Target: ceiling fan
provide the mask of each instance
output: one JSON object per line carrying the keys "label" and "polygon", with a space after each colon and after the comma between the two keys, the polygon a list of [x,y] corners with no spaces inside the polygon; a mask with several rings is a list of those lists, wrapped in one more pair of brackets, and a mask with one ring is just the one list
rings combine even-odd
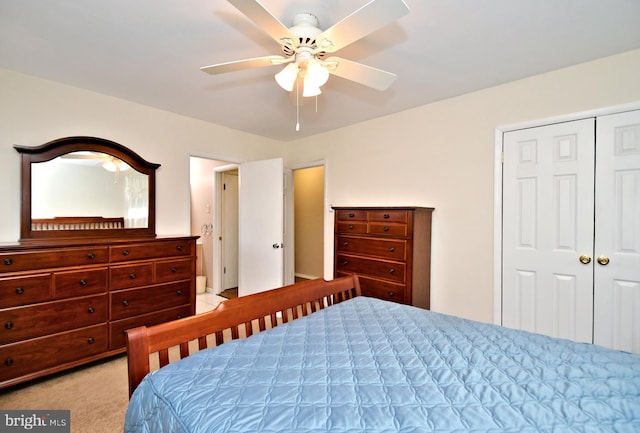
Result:
{"label": "ceiling fan", "polygon": [[386,90],[396,78],[395,74],[342,58],[330,55],[408,13],[409,9],[403,0],[372,0],[325,31],[319,29],[317,17],[309,13],[297,14],[293,20],[293,26],[288,28],[274,16],[257,0],[227,0],[281,45],[282,54],[240,60],[202,67],[201,70],[210,74],[219,74],[253,68],[287,64],[275,77],[279,85],[287,91],[292,91],[296,83],[302,82],[302,96],[315,96],[321,93],[320,87],[326,83],[330,74],[344,78],[381,91]]}

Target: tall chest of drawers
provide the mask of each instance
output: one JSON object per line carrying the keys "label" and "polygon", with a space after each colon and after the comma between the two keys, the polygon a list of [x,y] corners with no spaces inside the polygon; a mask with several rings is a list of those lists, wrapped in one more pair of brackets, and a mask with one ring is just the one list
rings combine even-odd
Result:
{"label": "tall chest of drawers", "polygon": [[358,274],[363,295],[369,296],[430,309],[430,272],[432,208],[416,207],[334,207],[335,214],[334,233],[334,273],[336,277],[351,274]]}
{"label": "tall chest of drawers", "polygon": [[70,246],[54,245],[27,246],[21,245],[0,247],[0,389],[126,351],[126,330],[140,325],[151,325],[195,314],[195,237],[173,237],[148,240],[95,242]]}

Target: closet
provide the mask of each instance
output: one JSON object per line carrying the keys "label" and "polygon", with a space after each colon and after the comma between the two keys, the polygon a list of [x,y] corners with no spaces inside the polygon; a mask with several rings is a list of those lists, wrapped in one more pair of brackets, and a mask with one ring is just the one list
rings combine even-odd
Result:
{"label": "closet", "polygon": [[502,260],[502,322],[504,326],[640,353],[640,110],[620,113],[507,132],[503,135]]}

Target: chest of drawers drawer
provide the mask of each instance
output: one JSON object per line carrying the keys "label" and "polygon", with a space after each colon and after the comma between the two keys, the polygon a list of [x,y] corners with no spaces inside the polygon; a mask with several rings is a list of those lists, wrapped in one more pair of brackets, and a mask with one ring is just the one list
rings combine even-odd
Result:
{"label": "chest of drawers drawer", "polygon": [[374,222],[391,223],[400,223],[407,224],[409,220],[409,212],[405,210],[367,210],[368,221]]}
{"label": "chest of drawers drawer", "polygon": [[106,293],[107,289],[107,268],[91,268],[74,271],[58,272],[53,273],[54,285],[55,298],[62,298],[101,293]]}
{"label": "chest of drawers drawer", "polygon": [[157,310],[190,303],[192,290],[190,281],[183,281],[181,282],[158,285],[136,289],[128,289],[110,293],[111,315],[111,320],[117,320]]}
{"label": "chest of drawers drawer", "polygon": [[141,326],[151,326],[191,315],[191,309],[189,305],[184,305],[154,312],[137,316],[130,318],[113,321],[109,324],[109,347],[111,351],[119,348],[125,347],[126,343],[126,330]]}
{"label": "chest of drawers drawer", "polygon": [[405,283],[406,265],[401,262],[396,262],[342,254],[338,254],[336,262],[337,271],[367,275],[399,283]]}
{"label": "chest of drawers drawer", "polygon": [[406,241],[402,240],[390,240],[377,238],[338,236],[336,243],[336,249],[338,253],[344,253],[362,255],[400,261],[406,260]]}
{"label": "chest of drawers drawer", "polygon": [[189,256],[192,254],[193,242],[180,240],[175,240],[171,241],[166,241],[151,243],[130,244],[110,247],[110,256],[111,262],[119,262],[141,260],[175,256]]}
{"label": "chest of drawers drawer", "polygon": [[145,262],[130,265],[116,266],[111,267],[110,270],[111,290],[117,290],[127,288],[149,285],[153,283],[153,262]]}
{"label": "chest of drawers drawer", "polygon": [[374,222],[369,222],[368,229],[367,233],[371,234],[389,236],[404,237],[408,235],[408,228],[406,224],[398,223]]}
{"label": "chest of drawers drawer", "polygon": [[109,259],[109,251],[107,247],[88,247],[84,248],[73,248],[54,250],[43,250],[6,252],[0,253],[0,273],[22,271],[38,269],[73,266],[82,266],[96,264],[107,263]]}
{"label": "chest of drawers drawer", "polygon": [[155,267],[155,281],[159,283],[189,279],[194,272],[193,265],[193,261],[190,259],[180,259],[178,260],[164,261],[156,262]]}
{"label": "chest of drawers drawer", "polygon": [[0,278],[0,308],[43,302],[53,298],[52,275],[49,273],[42,274],[4,278]]}
{"label": "chest of drawers drawer", "polygon": [[12,344],[5,345],[0,347],[0,382],[10,381],[15,378],[42,370],[54,368],[58,369],[65,364],[81,358],[99,354],[107,350],[108,342],[107,323],[99,325],[92,326]]}
{"label": "chest of drawers drawer", "polygon": [[107,295],[105,294],[71,299],[0,310],[0,344],[5,344],[22,340],[59,332],[70,329],[87,326],[107,321]]}
{"label": "chest of drawers drawer", "polygon": [[406,285],[363,276],[359,276],[359,280],[363,296],[368,296],[390,301],[402,303],[406,303]]}

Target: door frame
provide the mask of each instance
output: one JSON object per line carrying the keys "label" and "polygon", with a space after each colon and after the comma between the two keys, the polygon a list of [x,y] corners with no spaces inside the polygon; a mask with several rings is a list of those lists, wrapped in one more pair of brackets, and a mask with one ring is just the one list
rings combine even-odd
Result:
{"label": "door frame", "polygon": [[493,231],[494,235],[493,244],[493,324],[502,325],[502,209],[502,198],[503,178],[502,174],[503,138],[504,133],[512,131],[589,118],[625,112],[640,109],[640,101],[632,103],[563,115],[506,125],[496,127],[494,137],[494,224]]}

